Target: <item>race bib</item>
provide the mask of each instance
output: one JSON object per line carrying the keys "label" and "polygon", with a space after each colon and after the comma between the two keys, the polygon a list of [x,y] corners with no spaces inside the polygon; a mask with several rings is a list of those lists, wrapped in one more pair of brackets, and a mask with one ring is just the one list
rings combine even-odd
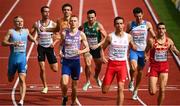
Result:
{"label": "race bib", "polygon": [[25,46],[25,42],[21,41],[20,41],[18,46],[14,46],[14,52],[25,52],[26,50]]}
{"label": "race bib", "polygon": [[51,35],[47,34],[40,34],[39,37],[39,44],[43,46],[47,46],[51,45],[52,41]]}
{"label": "race bib", "polygon": [[87,38],[89,46],[97,45],[98,43],[98,38],[96,37],[90,37],[88,38]]}
{"label": "race bib", "polygon": [[138,36],[134,36],[133,39],[136,44],[144,44],[145,39],[144,35],[140,35]]}
{"label": "race bib", "polygon": [[77,49],[67,48],[65,48],[65,57],[69,58],[73,57],[78,56],[77,51]]}
{"label": "race bib", "polygon": [[155,51],[155,61],[162,62],[163,61],[167,61],[167,51]]}
{"label": "race bib", "polygon": [[125,56],[125,49],[121,48],[114,48],[113,47],[112,52],[113,57],[120,58],[124,58]]}

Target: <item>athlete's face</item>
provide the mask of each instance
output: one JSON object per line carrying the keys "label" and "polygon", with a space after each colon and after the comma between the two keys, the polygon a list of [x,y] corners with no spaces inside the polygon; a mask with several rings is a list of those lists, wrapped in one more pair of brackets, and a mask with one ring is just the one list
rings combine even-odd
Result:
{"label": "athlete's face", "polygon": [[62,11],[63,11],[64,17],[69,17],[73,14],[72,13],[71,7],[67,6],[65,7],[64,7]]}
{"label": "athlete's face", "polygon": [[123,31],[124,27],[124,23],[123,19],[117,19],[114,24],[116,30],[121,31]]}
{"label": "athlete's face", "polygon": [[96,17],[94,13],[90,14],[88,14],[87,17],[89,23],[92,24],[96,21]]}
{"label": "athlete's face", "polygon": [[142,22],[143,18],[143,14],[141,13],[138,13],[134,14],[134,16],[135,17],[137,22],[140,23]]}
{"label": "athlete's face", "polygon": [[49,14],[50,10],[49,8],[44,8],[42,12],[41,13],[43,19],[48,19],[49,18]]}
{"label": "athlete's face", "polygon": [[14,19],[14,26],[17,28],[22,28],[24,25],[24,21],[21,17],[17,17],[19,18]]}
{"label": "athlete's face", "polygon": [[157,29],[158,33],[158,35],[162,36],[165,35],[166,31],[165,25],[159,25]]}
{"label": "athlete's face", "polygon": [[79,23],[78,22],[78,18],[76,17],[72,17],[71,16],[70,21],[69,23],[71,28],[78,28]]}

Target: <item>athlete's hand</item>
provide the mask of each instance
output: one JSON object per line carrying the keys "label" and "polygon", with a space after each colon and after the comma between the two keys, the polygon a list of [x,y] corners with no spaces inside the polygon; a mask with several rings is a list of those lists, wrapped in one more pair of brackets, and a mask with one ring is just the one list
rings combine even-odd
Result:
{"label": "athlete's hand", "polygon": [[60,49],[59,54],[59,55],[61,58],[64,57],[63,53]]}
{"label": "athlete's hand", "polygon": [[39,28],[41,32],[46,32],[46,30],[47,29],[43,28],[43,26],[40,26]]}
{"label": "athlete's hand", "polygon": [[19,46],[19,42],[18,41],[14,41],[16,42],[13,42],[13,46],[16,46],[14,47]]}
{"label": "athlete's hand", "polygon": [[149,56],[145,55],[144,61],[146,62],[149,61]]}
{"label": "athlete's hand", "polygon": [[108,62],[108,61],[104,56],[102,57],[101,58],[102,63],[104,63],[104,64]]}
{"label": "athlete's hand", "polygon": [[50,46],[52,48],[54,48],[54,44],[55,45],[53,42]]}
{"label": "athlete's hand", "polygon": [[98,43],[97,45],[90,46],[91,49],[94,50],[98,48],[99,47]]}

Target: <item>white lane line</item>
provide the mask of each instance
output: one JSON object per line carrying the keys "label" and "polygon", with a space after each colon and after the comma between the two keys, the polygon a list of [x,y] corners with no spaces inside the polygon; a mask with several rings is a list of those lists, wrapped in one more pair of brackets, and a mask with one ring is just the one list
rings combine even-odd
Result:
{"label": "white lane line", "polygon": [[83,8],[84,0],[80,0],[79,13],[79,26],[81,26],[82,22],[82,18]]}
{"label": "white lane line", "polygon": [[[154,20],[157,25],[159,22],[153,10],[152,9],[151,5],[149,4],[148,0],[144,0],[145,3],[148,8],[148,9],[150,12],[150,13]],[[176,54],[172,51],[171,51],[179,67],[180,67],[180,60]]]}
{"label": "white lane line", "polygon": [[16,1],[10,9],[3,19],[0,23],[0,28],[2,25],[10,14],[19,2],[21,0],[16,0]]}
{"label": "white lane line", "polygon": [[112,4],[114,13],[114,16],[117,17],[118,15],[116,4],[116,1],[114,0],[112,0]]}
{"label": "white lane line", "polygon": [[[19,78],[17,78],[15,85],[13,87],[12,91],[11,96],[13,103],[14,106],[18,106],[17,105],[15,98],[15,93],[17,86],[19,82]],[[34,44],[35,43],[31,43],[31,45],[26,57],[27,63],[29,58],[29,57],[32,51]],[[48,0],[47,6],[50,6],[52,0]],[[37,33],[36,33],[34,38],[36,39],[37,37]],[[26,65],[27,67],[27,64]]]}
{"label": "white lane line", "polygon": [[50,5],[52,1],[53,0],[48,0],[47,6],[51,6]]}
{"label": "white lane line", "polygon": [[[79,3],[80,3],[79,6],[79,26],[81,26],[82,22],[82,18],[83,8],[84,0],[80,0]],[[78,99],[77,97],[76,100],[75,100],[78,105],[78,106],[82,106],[82,105]],[[83,70],[82,65],[81,67],[81,71],[80,71],[82,74]]]}
{"label": "white lane line", "polygon": [[[115,17],[119,16],[118,15],[116,4],[115,0],[112,0],[112,4],[114,12]],[[127,59],[126,60],[126,64],[128,71],[128,79],[130,80],[131,79],[130,74],[130,73],[129,70],[130,72],[129,68],[130,70],[129,65]],[[137,99],[143,106],[147,106],[138,96],[137,98],[139,99]]]}

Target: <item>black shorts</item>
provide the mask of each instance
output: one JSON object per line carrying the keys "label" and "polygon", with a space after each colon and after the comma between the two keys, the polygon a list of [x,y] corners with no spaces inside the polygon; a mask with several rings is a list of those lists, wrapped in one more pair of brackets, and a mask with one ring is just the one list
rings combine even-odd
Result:
{"label": "black shorts", "polygon": [[39,45],[38,45],[37,49],[38,53],[38,60],[39,62],[44,61],[45,61],[45,56],[46,54],[49,64],[52,64],[57,63],[57,60],[55,55],[54,48],[49,47],[47,48],[43,47]]}
{"label": "black shorts", "polygon": [[100,55],[101,48],[100,47],[94,50],[90,49],[90,54],[91,54],[93,58],[101,58],[101,53]]}

